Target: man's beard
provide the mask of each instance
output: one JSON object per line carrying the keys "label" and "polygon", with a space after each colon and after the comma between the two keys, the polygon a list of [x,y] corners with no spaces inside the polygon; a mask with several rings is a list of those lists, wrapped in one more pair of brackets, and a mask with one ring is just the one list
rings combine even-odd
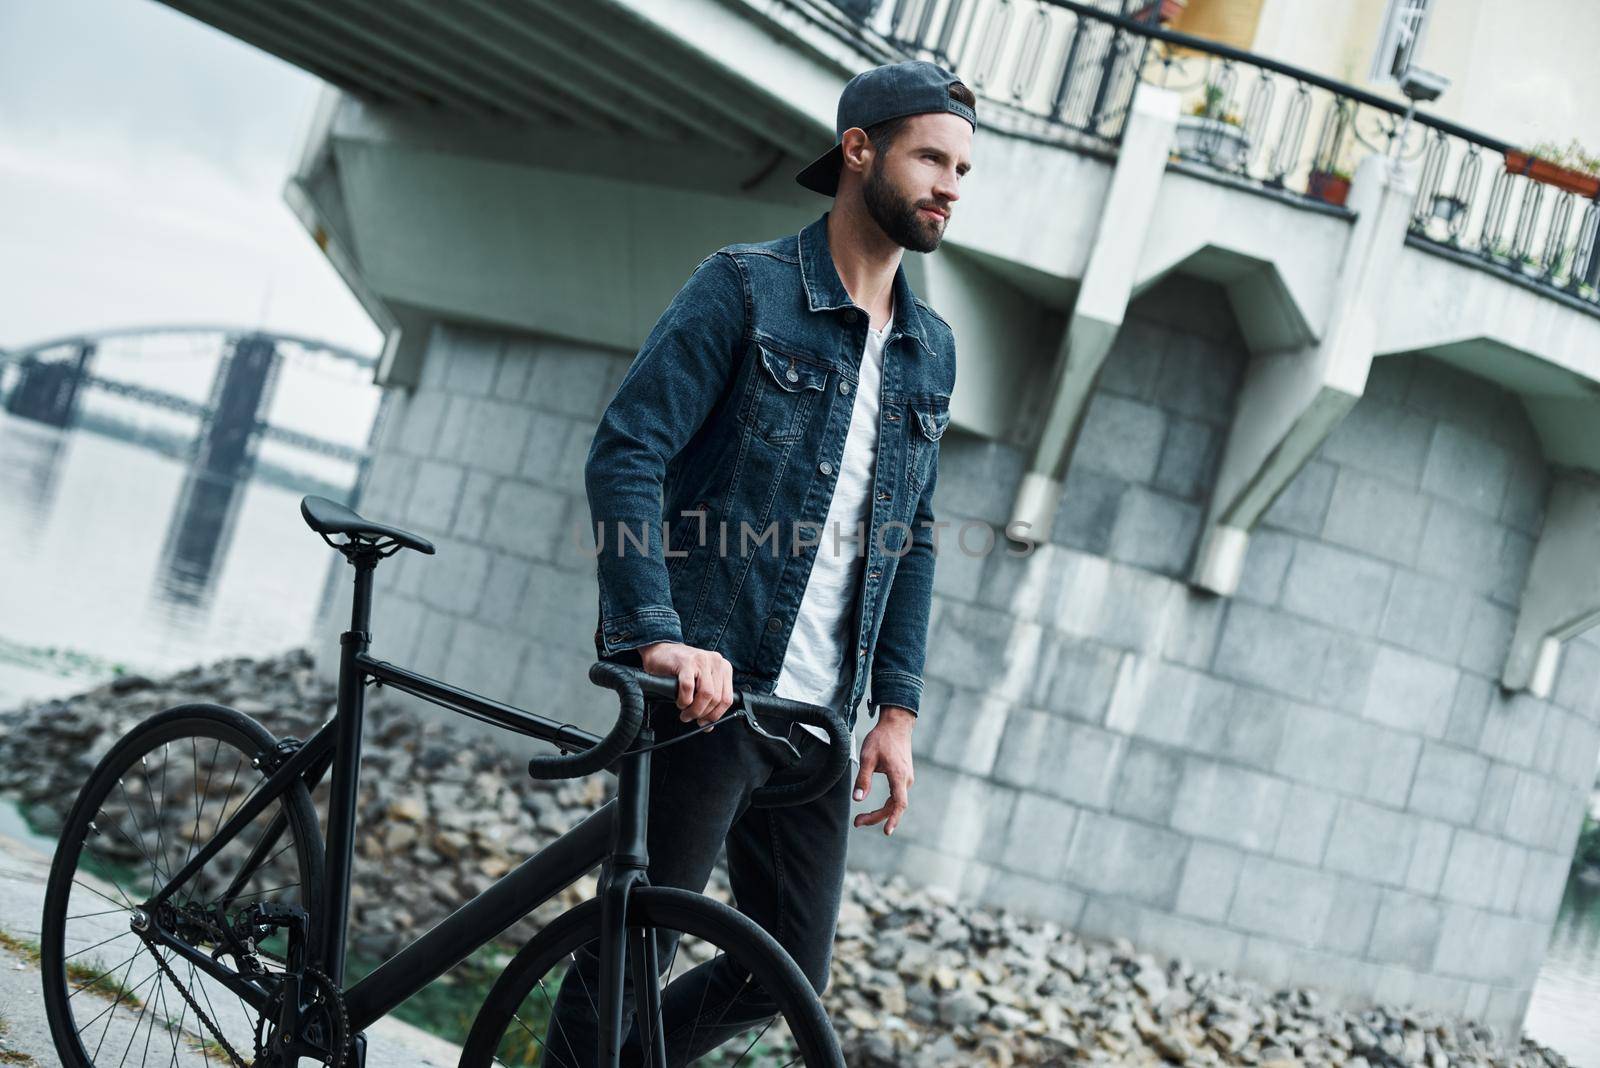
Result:
{"label": "man's beard", "polygon": [[875,166],[863,185],[863,200],[869,214],[889,238],[902,247],[915,252],[927,253],[936,250],[942,238],[942,226],[921,215],[919,207],[913,202],[900,199],[895,190]]}

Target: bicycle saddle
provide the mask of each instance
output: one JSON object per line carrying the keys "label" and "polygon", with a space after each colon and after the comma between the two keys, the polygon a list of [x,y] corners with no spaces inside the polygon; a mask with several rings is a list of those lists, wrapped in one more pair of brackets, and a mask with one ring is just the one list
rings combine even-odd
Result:
{"label": "bicycle saddle", "polygon": [[390,538],[399,545],[429,555],[435,554],[435,548],[428,540],[395,527],[368,521],[350,508],[321,496],[309,495],[302,498],[301,509],[303,517],[311,529],[323,535],[344,534],[352,538]]}

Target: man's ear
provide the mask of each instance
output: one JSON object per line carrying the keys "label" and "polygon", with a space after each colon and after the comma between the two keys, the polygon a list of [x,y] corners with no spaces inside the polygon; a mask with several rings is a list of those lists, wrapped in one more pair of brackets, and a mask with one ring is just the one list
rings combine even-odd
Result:
{"label": "man's ear", "polygon": [[865,131],[858,127],[852,127],[844,132],[841,139],[842,152],[844,157],[842,168],[850,168],[853,160],[858,167],[864,167],[867,158],[871,156],[875,150]]}

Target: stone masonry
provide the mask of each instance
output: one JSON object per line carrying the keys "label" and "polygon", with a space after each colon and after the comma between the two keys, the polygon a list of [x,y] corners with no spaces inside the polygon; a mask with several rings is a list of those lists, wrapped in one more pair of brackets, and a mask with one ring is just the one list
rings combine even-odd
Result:
{"label": "stone masonry", "polygon": [[[1134,302],[1087,412],[1052,541],[1025,555],[961,553],[950,527],[940,552],[913,804],[895,838],[858,834],[851,864],[949,888],[964,896],[1274,983],[1315,985],[1350,1002],[1411,1002],[1470,1015],[1516,1033],[1560,898],[1600,740],[1600,647],[1588,635],[1569,643],[1552,701],[1501,693],[1498,678],[1550,477],[1518,400],[1429,357],[1389,356],[1376,362],[1366,396],[1275,503],[1253,538],[1239,595],[1220,600],[1184,583],[1247,357],[1220,289],[1174,277]],[[610,697],[587,682],[595,604],[592,562],[574,541],[587,517],[582,468],[594,426],[632,355],[454,325],[435,330],[419,387],[392,398],[360,509],[436,539],[437,557],[403,554],[378,569],[374,653],[496,698],[593,727],[609,721]],[[935,507],[939,519],[1002,525],[1025,459],[1016,448],[953,431],[945,439]],[[333,574],[319,647],[345,625],[347,572]]]}

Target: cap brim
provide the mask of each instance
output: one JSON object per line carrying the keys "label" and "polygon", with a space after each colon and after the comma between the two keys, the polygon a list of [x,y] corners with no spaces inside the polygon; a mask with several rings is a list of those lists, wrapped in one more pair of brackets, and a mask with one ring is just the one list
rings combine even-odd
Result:
{"label": "cap brim", "polygon": [[820,156],[795,176],[797,183],[810,190],[830,197],[836,195],[843,157],[842,143],[836,145],[827,152]]}

